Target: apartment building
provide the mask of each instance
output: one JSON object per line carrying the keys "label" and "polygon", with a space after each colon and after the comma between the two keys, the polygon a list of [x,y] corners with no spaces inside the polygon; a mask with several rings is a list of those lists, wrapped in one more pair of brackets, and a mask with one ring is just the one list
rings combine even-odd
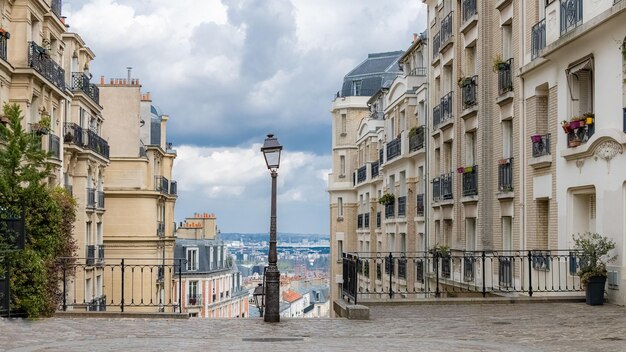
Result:
{"label": "apartment building", "polygon": [[[399,73],[398,59],[404,53],[401,51],[383,53],[369,54],[367,58],[345,76],[342,89],[336,96],[331,106],[332,122],[332,154],[333,162],[332,171],[329,175],[328,188],[330,199],[331,273],[330,291],[333,300],[339,298],[343,281],[342,272],[342,252],[357,251],[358,240],[356,235],[359,206],[357,195],[354,188],[356,182],[353,171],[357,168],[357,131],[363,119],[370,116],[371,112],[367,103],[371,96]],[[369,144],[368,161],[373,162],[379,145]]]}
{"label": "apartment building", "polygon": [[524,33],[521,37],[523,48],[518,74],[523,80],[523,90],[519,92],[524,119],[519,128],[524,132],[520,148],[524,154],[522,173],[524,190],[523,199],[524,203],[522,236],[525,248],[569,248],[573,247],[572,234],[592,231],[610,237],[617,242],[617,260],[608,267],[609,272],[607,290],[611,301],[626,305],[626,255],[624,249],[626,238],[626,158],[623,152],[626,139],[626,2],[618,0],[585,1],[577,0],[523,2],[515,5],[524,20],[519,24]]}
{"label": "apartment building", "polygon": [[[154,310],[157,305],[159,310],[170,311],[178,307],[173,298],[174,285],[172,265],[175,237],[174,209],[177,196],[177,183],[171,178],[173,163],[176,153],[167,142],[167,123],[169,116],[164,114],[153,103],[149,93],[143,93],[138,79],[130,78],[130,70],[126,79],[110,79],[107,83],[102,76],[98,85],[104,118],[108,122],[102,126],[103,136],[110,141],[110,163],[107,169],[107,181],[104,188],[107,210],[105,214],[103,242],[106,247],[105,260],[110,264],[125,258],[125,264],[135,277],[126,284],[124,302],[134,302],[126,309],[145,310]],[[119,282],[105,282],[113,302],[121,302],[120,292],[113,289],[121,286]],[[108,275],[109,280],[122,280],[123,275]],[[149,266],[150,270],[139,270],[140,265]]]}
{"label": "apartment building", "polygon": [[[180,299],[182,306],[182,311],[193,317],[208,318],[244,318],[248,316],[249,303],[248,298],[249,291],[243,286],[242,276],[219,235],[216,224],[216,218],[214,214],[199,213],[187,218],[176,231],[175,258],[184,258],[186,262],[182,263],[180,280],[182,280]],[[175,300],[177,300],[179,292],[175,292]],[[175,266],[179,265],[176,259]]]}

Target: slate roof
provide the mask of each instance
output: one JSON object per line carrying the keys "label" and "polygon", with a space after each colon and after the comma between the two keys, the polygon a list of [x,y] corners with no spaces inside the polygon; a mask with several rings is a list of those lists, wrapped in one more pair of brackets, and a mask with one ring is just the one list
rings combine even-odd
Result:
{"label": "slate roof", "polygon": [[388,81],[392,81],[395,77],[401,73],[398,63],[399,58],[405,53],[402,51],[389,52],[368,54],[367,58],[345,76],[341,92],[341,96],[354,96],[353,86],[353,82],[360,81],[362,85],[358,96],[371,96],[376,92]]}

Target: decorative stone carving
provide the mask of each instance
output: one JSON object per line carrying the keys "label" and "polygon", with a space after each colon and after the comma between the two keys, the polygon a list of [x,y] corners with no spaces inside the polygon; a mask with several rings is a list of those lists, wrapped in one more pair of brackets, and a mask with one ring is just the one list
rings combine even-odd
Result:
{"label": "decorative stone carving", "polygon": [[607,173],[610,173],[610,162],[618,153],[621,154],[623,153],[623,148],[621,144],[611,139],[604,141],[597,145],[594,152],[594,159],[596,160],[599,158],[605,160],[607,163]]}

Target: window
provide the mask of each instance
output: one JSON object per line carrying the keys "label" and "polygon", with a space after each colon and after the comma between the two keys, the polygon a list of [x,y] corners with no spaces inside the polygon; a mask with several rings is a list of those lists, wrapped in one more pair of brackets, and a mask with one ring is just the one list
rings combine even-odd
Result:
{"label": "window", "polygon": [[399,127],[400,131],[399,132],[403,131],[407,129],[406,123],[406,119],[405,112],[404,110],[400,112],[400,125]]}
{"label": "window", "polygon": [[572,117],[582,115],[586,113],[593,112],[593,62],[592,58],[588,58],[572,65],[567,69],[568,77],[569,92],[571,103],[571,113]]}
{"label": "window", "polygon": [[512,26],[510,25],[503,25],[502,28],[502,51],[503,59],[506,60],[512,58]]}
{"label": "window", "polygon": [[503,152],[503,158],[507,159],[512,157],[513,134],[512,121],[508,120],[504,120],[506,121],[502,121],[502,130]]}
{"label": "window", "polygon": [[344,134],[347,132],[347,118],[346,114],[341,114],[341,133]]}
{"label": "window", "polygon": [[343,251],[343,242],[342,240],[338,240],[337,247],[337,261],[340,262],[342,261]]}
{"label": "window", "polygon": [[194,271],[198,270],[198,258],[197,254],[198,250],[197,248],[188,248],[186,252],[187,266],[187,271]]}
{"label": "window", "polygon": [[189,304],[194,305],[198,303],[198,292],[199,294],[198,285],[198,281],[189,281],[187,290],[189,299]]}
{"label": "window", "polygon": [[475,236],[476,228],[476,219],[474,218],[466,218],[465,222],[466,224],[465,238],[466,246],[465,246],[467,251],[474,251],[475,249],[475,244],[476,240]]}
{"label": "window", "polygon": [[361,88],[362,82],[360,81],[354,81],[352,82],[353,94],[354,96],[358,96],[361,95]]}
{"label": "window", "polygon": [[342,197],[338,197],[338,217],[343,217],[343,199]]}
{"label": "window", "polygon": [[502,217],[502,232],[503,236],[502,241],[503,247],[501,248],[505,251],[510,251],[512,248],[512,217],[506,216],[508,217]]}
{"label": "window", "polygon": [[466,138],[466,161],[465,166],[471,166],[475,164],[475,148],[476,150],[475,143],[475,133],[473,132],[469,132],[465,134]]}
{"label": "window", "polygon": [[345,156],[341,155],[343,156],[340,156],[340,176],[344,176],[346,172],[346,167]]}

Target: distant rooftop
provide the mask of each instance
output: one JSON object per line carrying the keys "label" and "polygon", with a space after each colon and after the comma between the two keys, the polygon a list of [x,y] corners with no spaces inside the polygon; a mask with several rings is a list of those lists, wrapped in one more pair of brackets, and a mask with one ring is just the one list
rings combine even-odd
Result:
{"label": "distant rooftop", "polygon": [[399,58],[405,53],[402,51],[392,51],[394,52],[374,53],[368,54],[368,57],[345,76],[341,92],[339,92],[339,96],[370,96],[377,92],[386,82],[391,81],[401,72],[398,63]]}

